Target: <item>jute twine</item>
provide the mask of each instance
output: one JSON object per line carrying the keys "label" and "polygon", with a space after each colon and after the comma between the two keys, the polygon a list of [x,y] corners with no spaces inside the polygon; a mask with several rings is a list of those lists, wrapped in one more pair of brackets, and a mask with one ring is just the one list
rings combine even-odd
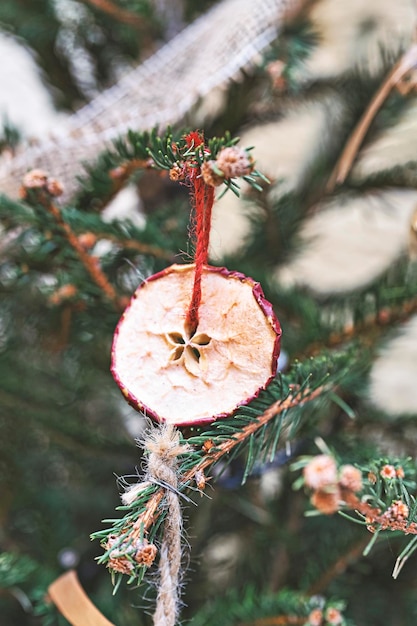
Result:
{"label": "jute twine", "polygon": [[186,452],[190,448],[185,444],[180,444],[180,432],[171,425],[161,425],[150,429],[144,441],[144,447],[149,453],[147,464],[147,479],[158,484],[165,489],[165,499],[167,508],[159,564],[159,581],[156,608],[153,618],[155,626],[175,626],[179,614],[181,551],[182,517],[178,491],[178,455]]}

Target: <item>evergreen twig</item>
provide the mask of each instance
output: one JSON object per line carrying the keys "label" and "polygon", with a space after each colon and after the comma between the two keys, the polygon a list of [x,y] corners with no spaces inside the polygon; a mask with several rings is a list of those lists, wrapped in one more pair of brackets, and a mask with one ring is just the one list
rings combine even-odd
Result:
{"label": "evergreen twig", "polygon": [[371,505],[367,502],[362,500],[353,492],[347,490],[343,494],[344,507],[356,512],[365,517],[368,530],[373,533],[377,531],[384,530],[400,531],[405,534],[417,535],[417,522],[411,522],[407,519],[391,519],[386,515],[382,514],[380,509]]}
{"label": "evergreen twig", "polygon": [[63,219],[60,211],[57,206],[46,199],[43,204],[63,231],[68,241],[77,254],[81,262],[93,280],[109,300],[113,302],[117,308],[122,309],[123,305],[117,295],[115,290],[99,266],[96,260],[91,255],[87,253],[70,227]]}
{"label": "evergreen twig", "polygon": [[51,194],[47,191],[47,178],[45,175],[45,181],[37,188],[33,190],[37,201],[41,204],[52,217],[77,255],[82,264],[96,285],[100,288],[103,293],[115,306],[118,310],[122,310],[126,304],[119,297],[108,279],[98,264],[98,260],[91,256],[84,248],[69,224],[65,221],[59,208],[52,200]]}
{"label": "evergreen twig", "polygon": [[205,470],[217,462],[224,456],[228,454],[237,446],[246,441],[270,421],[286,411],[307,402],[315,399],[327,390],[323,385],[313,390],[307,389],[298,391],[293,395],[290,394],[285,400],[280,399],[275,402],[256,418],[240,431],[234,434],[228,439],[210,449],[207,454],[197,465],[184,475],[183,482],[187,484],[193,480],[197,472]]}
{"label": "evergreen twig", "polygon": [[331,566],[326,570],[323,573],[308,590],[308,595],[314,595],[323,593],[329,586],[332,580],[345,572],[349,564],[361,557],[364,549],[368,543],[368,538],[359,541],[333,562]]}
{"label": "evergreen twig", "polygon": [[[180,492],[194,481],[198,484],[205,471],[214,464],[234,451],[272,420],[288,411],[320,397],[328,388],[324,385],[320,385],[312,389],[305,386],[293,386],[292,390],[284,399],[280,398],[267,407],[261,414],[250,420],[241,430],[232,428],[232,433],[218,439],[219,443],[210,439],[210,433],[203,438],[206,445],[203,445],[204,456],[197,452],[188,452],[185,457],[191,466],[186,472],[179,470],[180,476],[178,486]],[[116,526],[106,531],[100,531],[93,534],[92,538],[100,538],[104,545],[108,544],[108,538],[112,537],[112,545],[98,560],[102,563],[111,560],[113,564],[117,560],[111,556],[113,551],[117,548],[118,558],[125,559],[127,555],[122,552],[123,546],[130,546],[140,540],[147,532],[151,538],[154,533],[150,529],[155,528],[156,522],[162,513],[161,504],[165,494],[165,489],[161,488],[154,490],[152,486],[145,483],[145,487],[138,492],[137,501],[131,503],[139,513],[135,515],[129,514],[122,520],[106,520],[116,522]],[[194,444],[196,438],[188,438],[188,444]],[[143,576],[143,566],[141,566],[138,577]],[[130,580],[134,580],[136,576],[133,572]]]}
{"label": "evergreen twig", "polygon": [[[142,132],[128,131],[126,136],[113,141],[112,146],[99,155],[94,166],[86,166],[88,177],[79,180],[84,188],[78,198],[84,202],[93,199],[97,204],[97,198],[101,198],[104,207],[136,172],[147,169],[159,170],[163,174],[170,172],[171,180],[183,180],[182,175],[186,166],[192,168],[201,167],[203,163],[213,163],[223,149],[235,147],[240,139],[232,137],[227,131],[223,137],[214,137],[208,140],[206,144],[195,145],[187,139],[187,135],[176,137],[170,128],[160,134],[156,127],[149,131]],[[269,183],[268,179],[258,170],[253,168],[250,174],[241,176],[255,190],[261,190],[261,183]],[[234,176],[230,177],[222,175],[222,183],[225,192],[230,189],[239,196],[239,186]],[[252,147],[244,149],[250,158]]]}
{"label": "evergreen twig", "polygon": [[375,343],[387,328],[391,328],[393,324],[404,322],[417,312],[417,297],[414,296],[399,305],[394,303],[391,307],[387,306],[373,314],[369,315],[358,323],[354,324],[349,323],[340,331],[336,331],[329,334],[327,340],[323,340],[319,343],[315,342],[303,350],[303,356],[309,355],[313,356],[322,351],[324,347],[333,348],[339,347],[356,338],[365,343]]}

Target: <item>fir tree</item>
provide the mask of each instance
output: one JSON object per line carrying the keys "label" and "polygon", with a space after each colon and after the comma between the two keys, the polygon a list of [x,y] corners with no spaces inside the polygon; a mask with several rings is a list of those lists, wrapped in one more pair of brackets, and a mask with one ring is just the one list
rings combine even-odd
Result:
{"label": "fir tree", "polygon": [[[415,73],[415,6],[411,3],[317,1],[291,5],[291,19],[273,43],[262,39],[262,58],[244,64],[238,80],[220,79],[216,107],[191,95],[187,113],[146,130],[126,111],[129,127],[114,138],[105,107],[102,126],[88,130],[95,152],[78,168],[63,139],[40,138],[39,150],[28,145],[10,115],[1,134],[1,180],[0,305],[1,491],[0,624],[7,626],[82,624],[149,624],[164,587],[163,567],[176,588],[176,607],[153,623],[248,625],[411,624],[416,614],[414,573],[417,527],[417,470],[415,460],[417,271]],[[172,396],[192,411],[185,419],[158,426],[159,398],[140,397],[145,386],[157,384],[164,393],[171,384],[161,369],[148,375],[145,345],[140,365],[148,384],[127,389],[116,357],[115,329],[138,285],[137,302],[147,286],[179,272],[174,296],[182,290],[183,268],[194,261],[203,273],[207,262],[221,268],[228,288],[237,275],[244,285],[262,284],[266,300],[258,294],[266,329],[261,348],[273,356],[270,371],[257,381],[258,341],[247,338],[250,310],[238,318],[239,373],[229,390],[214,388],[213,405],[236,392],[241,371],[253,371],[253,390],[221,410],[180,389]],[[45,2],[37,8],[5,1],[0,10],[2,26],[35,49],[61,106],[76,108],[125,68],[128,59],[146,56],[156,40],[166,39],[196,17],[193,3],[176,3],[176,11],[164,13],[163,3],[105,2]],[[169,332],[170,358],[193,379],[215,334],[197,327],[202,308],[220,310],[227,298],[223,290],[206,303],[203,282],[201,294],[196,280],[183,334]],[[74,51],[88,55],[89,72],[82,74]],[[146,324],[139,321],[140,342],[146,341]],[[169,50],[182,51],[180,34]],[[161,281],[159,302],[169,297]],[[236,354],[232,345],[226,361],[233,364]],[[130,306],[116,334],[135,310]],[[146,308],[153,323],[158,306]],[[87,134],[80,128],[80,155]],[[88,122],[88,107],[77,118]],[[275,370],[278,340],[282,351]],[[226,0],[216,8],[238,5]],[[50,148],[54,158],[41,162]]]}

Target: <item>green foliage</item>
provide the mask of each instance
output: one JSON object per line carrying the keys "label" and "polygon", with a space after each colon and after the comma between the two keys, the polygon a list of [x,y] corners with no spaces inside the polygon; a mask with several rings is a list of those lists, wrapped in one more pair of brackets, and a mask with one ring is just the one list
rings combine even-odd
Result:
{"label": "green foliage", "polygon": [[[346,354],[325,357],[321,356],[304,364],[296,363],[287,375],[280,375],[248,405],[240,407],[233,417],[215,422],[211,427],[196,429],[186,440],[191,449],[180,461],[178,471],[180,477],[193,476],[193,480],[180,478],[179,492],[188,492],[185,498],[189,500],[190,490],[194,491],[195,471],[213,466],[219,459],[222,463],[222,471],[240,455],[244,454],[245,458],[241,481],[243,485],[256,465],[262,466],[273,461],[284,437],[287,444],[300,435],[301,430],[308,431],[314,423],[314,415],[322,415],[328,408],[328,394],[343,380],[349,360]],[[100,540],[106,547],[110,538],[117,538],[116,543],[112,543],[99,559],[100,563],[108,563],[116,552],[129,559],[133,568],[127,583],[140,582],[144,575],[144,567],[137,565],[129,553],[132,528],[143,517],[150,499],[158,490],[158,485],[152,484],[140,491],[132,503],[117,508],[126,513],[119,519],[106,519],[102,521],[112,526],[92,534],[92,538]],[[162,510],[146,538],[151,542],[157,541],[162,530],[161,521],[165,514]],[[294,397],[296,401],[293,406],[282,411],[279,406]],[[224,444],[229,444],[230,450],[226,457],[222,454],[216,456]],[[257,426],[263,416],[270,411],[271,415],[264,425]],[[253,431],[244,436],[245,430],[252,427]],[[117,579],[116,588],[120,585],[120,574]],[[209,458],[206,451],[208,443],[210,451]],[[313,400],[317,392],[318,400]]]}
{"label": "green foliage", "polygon": [[[115,190],[115,174],[126,179],[134,180],[138,178],[140,170],[151,169],[167,171],[176,166],[182,167],[188,164],[191,168],[201,166],[204,161],[213,161],[223,148],[236,145],[238,138],[233,138],[227,131],[223,137],[214,137],[208,140],[207,145],[203,143],[195,145],[195,138],[188,139],[186,134],[177,132],[173,133],[170,128],[162,132],[155,128],[150,131],[140,132],[128,131],[126,137],[122,137],[114,141],[112,147],[100,155],[95,164],[85,164],[85,168],[88,175],[80,181],[82,185],[82,189],[77,198],[77,204],[85,209],[96,210],[104,206]],[[250,174],[241,177],[259,192],[263,189],[259,184],[269,182],[262,173],[255,169]],[[239,196],[239,185],[234,178],[225,178],[223,183],[225,187],[225,191],[230,190]],[[252,147],[245,149],[249,157]]]}
{"label": "green foliage", "polygon": [[0,555],[0,587],[4,589],[10,587],[21,584],[27,581],[30,576],[34,573],[38,566],[34,561],[25,555],[19,556],[15,554],[2,552]]}
{"label": "green foliage", "polygon": [[249,587],[239,594],[235,589],[222,597],[213,600],[191,620],[192,626],[214,626],[220,623],[224,626],[232,626],[237,623],[249,623],[263,618],[280,616],[307,617],[309,610],[309,603],[307,598],[285,589],[276,594],[259,593],[256,589]]}

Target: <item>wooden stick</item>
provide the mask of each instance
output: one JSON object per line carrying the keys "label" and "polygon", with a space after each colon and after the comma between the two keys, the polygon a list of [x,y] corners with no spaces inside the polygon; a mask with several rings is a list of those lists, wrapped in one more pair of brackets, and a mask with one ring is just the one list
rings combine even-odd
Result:
{"label": "wooden stick", "polygon": [[115,626],[112,622],[108,621],[89,599],[80,584],[76,573],[73,569],[58,578],[49,586],[48,590],[49,596],[60,612],[70,623],[73,626]]}
{"label": "wooden stick", "polygon": [[394,67],[389,74],[371,101],[361,118],[345,146],[339,159],[331,175],[326,188],[327,192],[331,193],[338,184],[342,184],[346,179],[351,169],[354,160],[368,130],[374,118],[395,85],[400,82],[407,72],[416,67],[417,63],[417,44],[413,44]]}

